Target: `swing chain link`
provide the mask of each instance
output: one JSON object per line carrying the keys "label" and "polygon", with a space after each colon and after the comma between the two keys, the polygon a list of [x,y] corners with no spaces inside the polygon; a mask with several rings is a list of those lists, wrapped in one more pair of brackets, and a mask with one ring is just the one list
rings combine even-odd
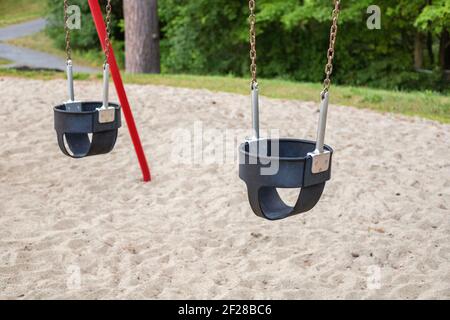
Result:
{"label": "swing chain link", "polygon": [[338,28],[338,20],[340,12],[340,0],[335,0],[334,2],[335,6],[332,15],[332,25],[330,31],[330,37],[329,48],[327,52],[327,63],[325,67],[325,74],[326,76],[323,85],[323,90],[322,95],[327,92],[328,92],[331,85],[331,77],[333,70],[333,61],[335,53],[335,46]]}
{"label": "swing chain link", "polygon": [[252,78],[252,80],[251,85],[252,89],[257,87],[257,69],[256,60],[257,56],[256,47],[256,16],[255,12],[256,8],[256,0],[249,0],[249,4],[250,14],[249,18],[250,28],[250,57],[251,61],[250,70]]}
{"label": "swing chain link", "polygon": [[108,63],[109,59],[111,42],[110,43],[111,23],[111,15],[112,11],[111,0],[107,0],[106,13],[106,28],[105,47],[105,60],[104,64],[106,65]]}
{"label": "swing chain link", "polygon": [[69,30],[68,23],[68,6],[69,8],[68,0],[64,0],[64,27],[66,35],[65,34],[66,50],[67,62],[71,61],[71,55],[72,51],[70,43],[71,39],[70,28]]}

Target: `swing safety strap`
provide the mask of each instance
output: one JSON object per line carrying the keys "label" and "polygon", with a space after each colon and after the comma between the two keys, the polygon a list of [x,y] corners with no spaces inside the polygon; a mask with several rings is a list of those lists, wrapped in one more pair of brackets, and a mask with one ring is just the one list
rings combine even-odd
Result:
{"label": "swing safety strap", "polygon": [[[92,143],[90,140],[88,134],[80,133],[69,133],[65,134],[60,132],[57,133],[58,141],[59,146],[62,152],[68,156],[75,158],[82,158],[90,156],[109,153],[114,147],[118,134],[118,130],[111,130],[113,131],[100,132],[92,135]],[[68,152],[65,145],[64,137],[70,149],[71,153]]]}
{"label": "swing safety strap", "polygon": [[276,187],[263,187],[258,190],[251,188],[248,189],[248,193],[249,201],[253,211],[259,216],[266,219],[273,220],[283,219],[293,215],[299,214],[310,210],[319,202],[325,186],[325,182],[301,189],[298,199],[293,208],[285,204],[278,194]]}

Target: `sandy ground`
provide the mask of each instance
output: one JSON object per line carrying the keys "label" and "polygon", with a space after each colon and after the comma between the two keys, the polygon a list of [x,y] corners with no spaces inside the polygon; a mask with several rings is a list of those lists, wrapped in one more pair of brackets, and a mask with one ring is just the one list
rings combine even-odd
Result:
{"label": "sandy ground", "polygon": [[[428,121],[333,105],[330,110],[327,142],[335,148],[333,179],[327,185],[322,201],[310,212],[278,222],[268,222],[254,216],[247,203],[245,186],[238,178],[236,165],[231,160],[224,163],[179,163],[172,154],[176,145],[176,128],[193,131],[195,122],[202,123],[204,129],[238,129],[244,132],[250,121],[249,98],[244,96],[198,90],[132,85],[127,87],[151,166],[154,180],[148,184],[140,183],[140,173],[126,127],[122,129],[116,149],[109,155],[76,161],[65,157],[58,150],[53,129],[52,106],[66,99],[66,84],[62,81],[37,81],[2,78],[0,82],[2,105],[0,111],[0,298],[81,298],[199,298],[318,299],[340,298],[450,299],[450,126]],[[296,101],[273,100],[262,98],[262,127],[279,128],[283,136],[314,138],[318,105]],[[100,99],[100,83],[80,82],[76,86],[79,99]]]}

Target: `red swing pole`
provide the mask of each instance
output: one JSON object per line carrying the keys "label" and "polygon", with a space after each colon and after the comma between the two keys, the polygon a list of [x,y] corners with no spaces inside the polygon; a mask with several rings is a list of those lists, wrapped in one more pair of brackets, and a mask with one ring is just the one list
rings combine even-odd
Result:
{"label": "red swing pole", "polygon": [[[142,172],[144,182],[151,181],[151,176],[148,164],[136,126],[129,102],[126,93],[121,76],[113,50],[112,45],[110,48],[110,53],[108,61],[116,89],[119,98],[123,113],[125,117],[130,134]],[[103,50],[105,50],[106,27],[104,21],[102,12],[98,0],[88,0],[91,12],[97,31]]]}

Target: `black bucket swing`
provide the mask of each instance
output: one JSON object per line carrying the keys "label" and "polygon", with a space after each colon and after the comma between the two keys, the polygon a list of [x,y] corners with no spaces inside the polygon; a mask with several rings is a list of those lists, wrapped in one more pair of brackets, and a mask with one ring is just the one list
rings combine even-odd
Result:
{"label": "black bucket swing", "polygon": [[[256,0],[249,0],[250,14],[250,36],[251,48],[250,55],[252,62],[251,66],[252,78],[251,90],[252,104],[252,116],[253,136],[239,146],[239,177],[246,183],[250,205],[256,215],[269,220],[277,220],[282,219],[311,210],[319,202],[326,183],[331,177],[332,148],[324,144],[329,97],[330,78],[332,71],[332,63],[334,56],[334,47],[337,30],[337,21],[340,10],[340,1],[336,0],[333,15],[333,24],[331,28],[330,45],[328,52],[328,62],[326,68],[326,78],[324,82],[324,88],[320,95],[321,100],[319,122],[316,141],[312,141],[288,138],[278,139],[261,138],[259,132],[259,94],[256,76],[256,51],[255,12]],[[297,201],[293,207],[287,205],[281,198],[277,190],[279,188],[301,188]]]}
{"label": "black bucket swing", "polygon": [[[67,0],[64,2],[65,12],[65,18],[67,62],[67,79],[69,96],[69,100],[63,104],[54,107],[54,119],[55,129],[57,133],[58,144],[62,152],[66,155],[73,158],[78,158],[109,153],[114,148],[118,134],[118,130],[121,126],[121,109],[120,105],[109,102],[109,64],[108,64],[110,41],[109,23],[107,23],[105,58],[105,62],[103,68],[103,98],[101,102],[95,101],[82,102],[76,101],[74,95],[73,72],[73,66],[71,58],[70,39],[70,31],[67,25],[67,9],[68,5]],[[111,11],[110,1],[108,1],[107,12],[107,21],[109,22]]]}

